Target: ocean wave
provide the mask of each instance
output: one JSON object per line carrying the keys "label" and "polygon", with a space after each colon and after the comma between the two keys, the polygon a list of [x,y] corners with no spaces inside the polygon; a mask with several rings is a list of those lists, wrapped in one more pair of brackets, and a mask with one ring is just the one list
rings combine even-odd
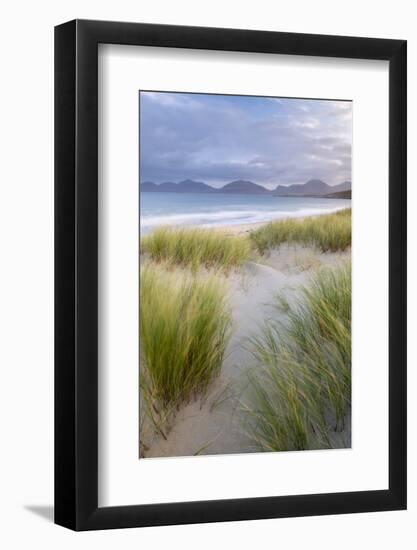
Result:
{"label": "ocean wave", "polygon": [[282,219],[292,217],[303,217],[325,213],[330,213],[346,207],[344,206],[329,208],[302,208],[295,210],[241,210],[243,211],[231,210],[203,211],[190,213],[178,213],[158,215],[153,215],[141,214],[141,227],[147,229],[152,229],[158,226],[193,225],[196,226],[215,226],[217,225],[224,226],[257,223],[267,222],[276,219]]}

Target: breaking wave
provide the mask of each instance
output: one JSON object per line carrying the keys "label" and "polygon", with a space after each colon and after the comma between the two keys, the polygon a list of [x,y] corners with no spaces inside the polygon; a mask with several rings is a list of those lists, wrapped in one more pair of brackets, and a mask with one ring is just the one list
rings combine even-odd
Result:
{"label": "breaking wave", "polygon": [[282,219],[290,217],[303,217],[333,212],[346,207],[346,206],[330,208],[302,208],[295,210],[277,210],[276,208],[272,210],[228,210],[202,211],[190,213],[177,213],[157,215],[142,213],[141,218],[141,228],[146,231],[150,231],[158,226],[174,226],[178,225],[207,226],[226,226],[267,222],[278,219]]}

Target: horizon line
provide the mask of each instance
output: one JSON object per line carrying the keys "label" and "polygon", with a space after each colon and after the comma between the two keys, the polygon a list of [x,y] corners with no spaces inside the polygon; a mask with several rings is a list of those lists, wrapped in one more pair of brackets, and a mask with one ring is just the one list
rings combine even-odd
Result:
{"label": "horizon line", "polygon": [[167,180],[160,183],[157,183],[149,179],[144,181],[140,181],[140,185],[147,183],[151,183],[158,186],[167,183],[171,183],[175,185],[189,181],[195,183],[202,183],[207,186],[213,189],[221,189],[227,185],[231,183],[238,182],[248,182],[258,186],[263,187],[267,191],[276,190],[277,187],[281,187],[302,186],[312,181],[319,181],[330,187],[332,187],[346,183],[351,183],[351,179],[347,179],[333,185],[326,182],[318,178],[312,178],[308,180],[302,184],[270,184],[275,185],[275,189],[269,189],[263,184],[257,183],[251,180],[246,180],[242,179],[232,180],[228,182],[223,184],[219,187],[215,187],[203,181],[194,180],[189,178],[183,180],[175,182],[176,181]]}

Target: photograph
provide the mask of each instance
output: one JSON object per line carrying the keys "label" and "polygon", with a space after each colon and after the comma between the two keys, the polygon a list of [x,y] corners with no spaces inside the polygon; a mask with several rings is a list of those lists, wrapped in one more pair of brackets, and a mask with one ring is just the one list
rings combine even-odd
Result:
{"label": "photograph", "polygon": [[0,549],[47,550],[177,550],[252,549],[274,543],[288,550],[360,550],[369,540],[377,550],[417,549],[417,472],[407,465],[417,463],[417,214],[417,154],[417,106],[417,72],[417,40],[415,10],[404,0],[375,9],[373,3],[289,2],[154,2],[45,1],[4,3],[1,128],[5,135],[2,162],[2,337],[0,357],[4,378],[0,403],[2,423]]}
{"label": "photograph", "polygon": [[140,319],[139,458],[350,448],[351,444],[351,193],[352,101],[344,100],[292,98],[149,91],[139,91],[140,248]]}

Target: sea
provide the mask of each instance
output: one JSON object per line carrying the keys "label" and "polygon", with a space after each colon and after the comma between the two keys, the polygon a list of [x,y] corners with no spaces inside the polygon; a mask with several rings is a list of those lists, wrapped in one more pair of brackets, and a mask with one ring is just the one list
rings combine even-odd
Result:
{"label": "sea", "polygon": [[162,193],[142,192],[140,196],[140,224],[141,234],[151,233],[158,226],[197,226],[204,227],[229,226],[264,222],[292,217],[302,217],[333,212],[351,206],[351,199],[339,199],[300,197],[283,197],[268,195],[223,194],[219,193],[208,194],[196,193]]}

